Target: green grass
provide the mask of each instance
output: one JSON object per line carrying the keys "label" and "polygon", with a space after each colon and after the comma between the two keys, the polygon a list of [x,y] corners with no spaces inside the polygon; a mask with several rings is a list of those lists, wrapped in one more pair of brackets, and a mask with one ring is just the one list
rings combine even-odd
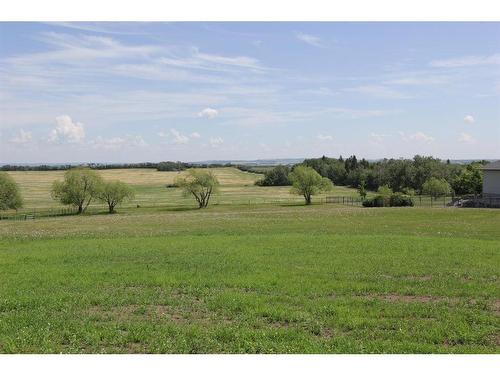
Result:
{"label": "green grass", "polygon": [[400,208],[365,209],[355,207],[280,205],[220,205],[204,210],[166,208],[123,208],[120,214],[73,216],[21,222],[0,221],[0,352],[129,353],[153,352],[204,353],[499,353],[500,321],[500,210]]}

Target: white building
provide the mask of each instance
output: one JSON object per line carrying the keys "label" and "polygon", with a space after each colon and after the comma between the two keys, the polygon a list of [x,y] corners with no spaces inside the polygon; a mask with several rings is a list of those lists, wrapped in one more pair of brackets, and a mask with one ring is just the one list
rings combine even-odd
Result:
{"label": "white building", "polygon": [[483,183],[483,197],[500,197],[500,160],[498,161],[492,162],[483,167],[484,174]]}

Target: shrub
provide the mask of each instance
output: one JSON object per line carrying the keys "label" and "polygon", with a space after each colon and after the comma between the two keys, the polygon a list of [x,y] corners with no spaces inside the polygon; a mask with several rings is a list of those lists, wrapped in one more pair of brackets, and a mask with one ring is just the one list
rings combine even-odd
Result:
{"label": "shrub", "polygon": [[263,179],[256,181],[255,185],[262,186],[284,186],[291,185],[289,178],[290,168],[287,166],[280,165],[267,171],[266,171]]}
{"label": "shrub", "polygon": [[362,204],[365,207],[407,207],[405,206],[411,207],[414,205],[412,200],[410,196],[400,193],[395,193],[389,196],[378,195],[373,198],[364,200]]}
{"label": "shrub", "polygon": [[364,200],[362,204],[365,207],[388,207],[389,205],[389,199],[381,195],[378,195],[374,197],[373,198]]}
{"label": "shrub", "polygon": [[394,193],[390,198],[390,206],[393,207],[404,207],[408,206],[412,207],[414,205],[412,200],[410,196],[400,193]]}
{"label": "shrub", "polygon": [[423,193],[429,195],[434,198],[438,198],[440,196],[444,196],[451,193],[451,187],[449,183],[443,178],[440,179],[433,177],[426,181],[423,185],[422,190]]}

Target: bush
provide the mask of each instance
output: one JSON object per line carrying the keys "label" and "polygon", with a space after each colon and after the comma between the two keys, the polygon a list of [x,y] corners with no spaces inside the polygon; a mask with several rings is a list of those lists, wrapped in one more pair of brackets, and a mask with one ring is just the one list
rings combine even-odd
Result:
{"label": "bush", "polygon": [[405,207],[409,206],[411,207],[414,205],[412,200],[410,196],[400,193],[394,193],[390,198],[390,206],[393,207]]}
{"label": "bush", "polygon": [[405,195],[401,193],[395,193],[389,196],[378,195],[373,198],[364,200],[362,204],[365,207],[411,207],[414,205],[412,200],[410,196]]}
{"label": "bush", "polygon": [[266,171],[263,179],[256,181],[255,185],[262,186],[286,186],[291,185],[289,178],[290,168],[287,166],[280,165],[267,171]]}
{"label": "bush", "polygon": [[389,200],[388,198],[381,195],[378,195],[373,198],[364,200],[362,204],[365,207],[388,207],[389,205]]}

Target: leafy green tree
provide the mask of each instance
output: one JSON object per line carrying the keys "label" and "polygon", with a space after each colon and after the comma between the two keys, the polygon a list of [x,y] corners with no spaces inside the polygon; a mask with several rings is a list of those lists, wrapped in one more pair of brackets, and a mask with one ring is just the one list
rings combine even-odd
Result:
{"label": "leafy green tree", "polygon": [[393,193],[392,189],[388,186],[387,185],[383,185],[379,187],[377,191],[378,195],[379,195],[383,197],[390,197]]}
{"label": "leafy green tree", "polygon": [[211,196],[218,191],[219,182],[214,174],[210,171],[204,171],[196,169],[189,169],[186,173],[176,178],[175,183],[177,186],[181,188],[185,196],[193,196],[197,202],[200,209],[207,207]]}
{"label": "leafy green tree", "polygon": [[290,185],[290,182],[288,176],[290,172],[290,168],[287,166],[279,165],[265,172],[264,178],[256,182],[256,185],[263,186],[285,186]]}
{"label": "leafy green tree", "polygon": [[440,179],[435,177],[432,177],[423,184],[422,189],[422,193],[429,195],[434,198],[446,195],[451,193],[451,187],[449,183],[443,178]]}
{"label": "leafy green tree", "polygon": [[80,214],[84,212],[92,200],[97,197],[101,191],[103,183],[102,177],[95,171],[87,168],[74,168],[65,172],[63,181],[54,181],[52,188],[52,197],[58,200],[63,204],[72,205],[78,208],[78,213]]}
{"label": "leafy green tree", "polygon": [[366,184],[364,180],[362,180],[358,187],[358,192],[361,198],[361,200],[365,200],[366,198],[367,193],[366,188]]}
{"label": "leafy green tree", "polygon": [[133,190],[130,186],[125,183],[121,181],[107,181],[109,182],[104,182],[102,187],[98,194],[98,197],[100,201],[108,205],[109,213],[115,213],[115,207],[120,204],[127,200],[133,199],[135,195]]}
{"label": "leafy green tree", "polygon": [[21,208],[23,204],[22,197],[20,193],[19,187],[12,177],[5,172],[0,172],[0,210],[15,209]]}
{"label": "leafy green tree", "polygon": [[333,186],[332,182],[327,178],[322,176],[311,167],[301,166],[296,166],[290,174],[289,177],[292,184],[292,192],[303,196],[307,205],[311,204],[311,196],[319,193],[331,190]]}
{"label": "leafy green tree", "polygon": [[456,194],[474,194],[474,195],[482,193],[483,179],[483,173],[481,167],[482,165],[478,163],[473,163],[475,164],[470,164],[457,175],[454,179],[452,183],[452,187]]}

